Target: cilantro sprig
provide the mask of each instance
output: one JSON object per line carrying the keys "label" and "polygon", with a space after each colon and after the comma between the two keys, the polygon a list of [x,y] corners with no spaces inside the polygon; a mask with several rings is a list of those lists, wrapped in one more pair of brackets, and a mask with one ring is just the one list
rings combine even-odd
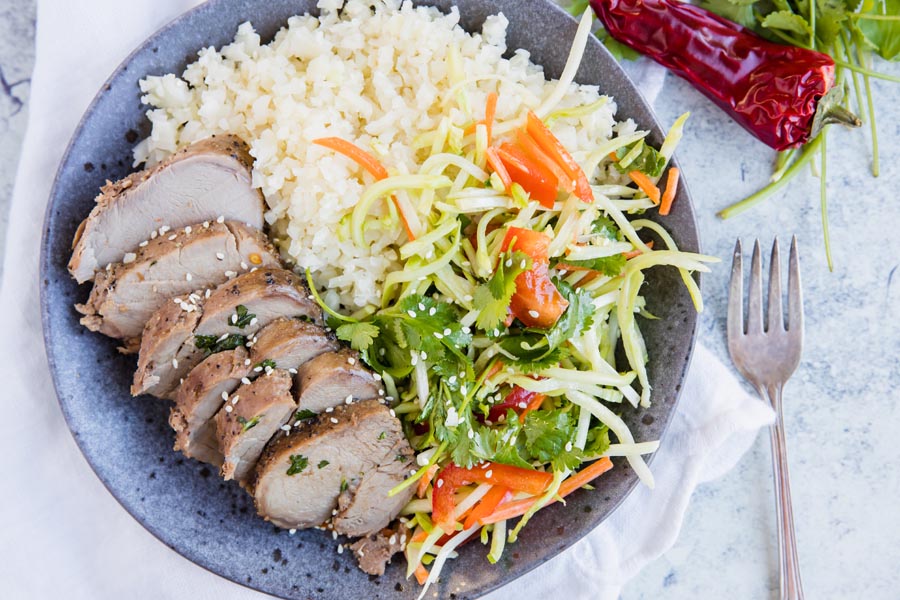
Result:
{"label": "cilantro sprig", "polygon": [[531,258],[522,252],[515,251],[501,254],[495,271],[487,282],[477,287],[474,296],[474,307],[480,311],[476,321],[476,326],[485,331],[495,330],[507,317],[510,302],[516,291],[516,278],[522,273],[530,269],[532,264]]}

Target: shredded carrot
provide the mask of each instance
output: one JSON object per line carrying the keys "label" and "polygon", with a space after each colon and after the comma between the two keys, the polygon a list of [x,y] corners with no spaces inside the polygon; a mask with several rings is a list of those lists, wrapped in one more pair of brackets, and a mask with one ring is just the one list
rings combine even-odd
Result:
{"label": "shredded carrot", "polygon": [[424,566],[420,564],[416,568],[414,573],[419,585],[424,585],[428,578],[429,574],[427,570]]}
{"label": "shredded carrot", "polygon": [[486,157],[488,162],[491,167],[499,176],[506,190],[509,191],[512,185],[512,180],[506,168],[500,158],[496,147],[489,147],[486,151]]}
{"label": "shredded carrot", "polygon": [[647,175],[639,171],[630,171],[628,175],[637,186],[642,191],[656,204],[660,204],[660,190],[651,180]]}
{"label": "shredded carrot", "polygon": [[[612,461],[607,457],[603,457],[565,480],[561,485],[557,495],[562,498],[593,480],[612,468]],[[524,515],[539,499],[535,497],[501,504],[494,513],[478,521],[481,526]],[[548,505],[556,501],[555,497],[549,501]]]}
{"label": "shredded carrot", "polygon": [[[629,260],[644,253],[640,250],[634,250],[629,252],[623,253],[624,257]],[[648,248],[652,249],[655,243],[651,240],[645,244]]]}
{"label": "shredded carrot", "polygon": [[507,496],[511,497],[511,491],[506,487],[499,485],[493,485],[490,489],[476,506],[471,510],[464,523],[463,528],[467,530],[477,523],[481,519],[488,516],[495,511],[497,507]]}
{"label": "shredded carrot", "polygon": [[519,416],[519,421],[524,423],[528,413],[538,409],[544,401],[545,397],[543,394],[537,393],[533,397],[528,404],[525,409],[523,409]]}
{"label": "shredded carrot", "polygon": [[490,92],[487,97],[484,123],[486,127],[488,144],[490,146],[492,138],[492,131],[495,118],[496,110],[498,99],[498,94],[495,92]]}
{"label": "shredded carrot", "polygon": [[388,173],[386,169],[376,157],[352,143],[341,138],[335,137],[327,137],[313,140],[313,143],[333,150],[355,161],[378,180],[388,178]]}
{"label": "shredded carrot", "polygon": [[673,167],[669,169],[666,184],[666,188],[662,196],[659,210],[659,214],[664,216],[669,214],[677,189],[680,173],[678,168]]}
{"label": "shredded carrot", "polygon": [[427,489],[435,474],[438,469],[438,465],[435,464],[427,469],[425,473],[419,480],[416,494],[418,498],[424,498],[427,492]]}
{"label": "shredded carrot", "polygon": [[428,533],[423,529],[419,529],[412,537],[410,541],[414,543],[420,543],[424,541],[428,537]]}
{"label": "shredded carrot", "polygon": [[485,376],[484,379],[489,379],[492,377],[502,369],[504,365],[502,361],[497,360]]}
{"label": "shredded carrot", "polygon": [[616,162],[618,161],[618,157],[616,152],[611,152],[608,154],[608,158],[614,162]]}
{"label": "shredded carrot", "polygon": [[[386,179],[389,175],[387,169],[371,154],[347,140],[336,137],[327,137],[313,140],[313,143],[333,150],[355,161],[378,180]],[[398,212],[407,235],[410,240],[415,240],[416,238],[403,211],[399,202],[393,195],[392,200]]]}

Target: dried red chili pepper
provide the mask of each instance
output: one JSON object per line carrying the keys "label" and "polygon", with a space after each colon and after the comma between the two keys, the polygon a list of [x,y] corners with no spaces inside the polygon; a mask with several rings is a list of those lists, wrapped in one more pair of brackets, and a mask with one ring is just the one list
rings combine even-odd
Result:
{"label": "dried red chili pepper", "polygon": [[745,28],[699,7],[673,0],[591,0],[590,5],[612,38],[651,58],[690,82],[757,138],[779,151],[802,145],[817,135],[822,126],[833,122],[859,127],[859,119],[840,106],[842,89],[835,86],[835,64],[830,56],[811,50],[774,43],[762,38]]}

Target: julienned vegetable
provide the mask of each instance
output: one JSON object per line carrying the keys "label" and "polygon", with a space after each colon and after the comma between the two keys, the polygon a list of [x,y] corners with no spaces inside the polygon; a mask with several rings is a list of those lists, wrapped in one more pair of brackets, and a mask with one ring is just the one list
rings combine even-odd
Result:
{"label": "julienned vegetable", "polygon": [[739,25],[697,6],[673,0],[591,0],[590,4],[611,37],[654,60],[690,82],[746,129],[766,144],[779,151],[800,146],[816,136],[825,124],[835,122],[859,127],[860,121],[840,105],[843,90],[835,87],[835,64],[831,57],[816,51],[767,41]]}
{"label": "julienned vegetable", "polygon": [[[497,120],[497,91],[489,93],[482,109],[470,110],[464,84],[438,130],[460,132],[456,138],[446,134],[421,147],[419,172],[394,174],[387,154],[383,174],[374,166],[376,181],[366,188],[350,219],[350,238],[363,244],[367,226],[384,226],[368,215],[372,206],[402,189],[421,227],[415,238],[396,249],[404,267],[386,276],[380,304],[345,316],[313,294],[326,311],[338,337],[350,343],[383,379],[389,400],[417,454],[418,470],[390,493],[415,486],[416,496],[401,513],[412,531],[405,549],[408,572],[428,589],[458,546],[478,534],[491,544],[487,559],[495,564],[533,514],[612,468],[609,456],[624,456],[641,480],[651,488],[654,480],[642,457],[656,447],[636,442],[619,414],[650,403],[652,393],[646,367],[648,358],[635,313],[646,313],[641,288],[646,270],[663,264],[678,269],[698,309],[703,306],[692,273],[706,270],[711,257],[679,251],[666,231],[654,221],[627,218],[653,209],[664,200],[670,208],[677,184],[671,175],[664,191],[658,188],[686,117],[678,120],[659,151],[643,142],[646,132],[627,130],[588,152],[571,153],[556,133],[579,126],[609,99],[557,109],[556,105],[570,88],[590,31],[591,15],[584,13],[567,63],[557,87],[532,111]],[[355,149],[331,141],[327,145],[364,165],[372,161]],[[649,230],[657,239],[657,246],[641,237]],[[620,342],[628,360],[616,360]]]}

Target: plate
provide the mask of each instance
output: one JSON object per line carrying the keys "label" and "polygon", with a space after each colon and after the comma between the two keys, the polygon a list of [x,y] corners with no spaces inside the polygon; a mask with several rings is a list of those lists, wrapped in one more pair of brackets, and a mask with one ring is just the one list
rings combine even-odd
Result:
{"label": "plate", "polygon": [[[292,15],[315,11],[315,0],[212,0],[183,15],[151,37],[124,61],[101,89],[82,120],[59,167],[47,209],[41,257],[42,315],[47,354],[60,405],[77,444],[109,492],[159,540],[195,563],[237,583],[284,598],[414,598],[420,590],[414,580],[404,579],[404,561],[398,557],[381,578],[370,577],[356,568],[351,552],[336,553],[337,543],[326,532],[311,530],[289,534],[256,517],[250,496],[232,482],[223,482],[211,468],[172,451],[173,433],[166,424],[169,403],[128,394],[136,358],[118,354],[114,341],[80,327],[73,305],[87,298],[89,286],[78,286],[66,270],[76,227],[92,208],[96,194],[106,179],[116,180],[131,172],[131,147],[149,133],[137,81],[148,74],[180,73],[202,47],[229,44],[239,24],[250,19],[264,40],[270,40]],[[537,567],[580,539],[611,514],[638,482],[632,470],[620,459],[596,490],[573,493],[566,505],[556,504],[538,513],[497,565],[490,565],[480,544],[462,548],[459,557],[444,568],[438,596],[474,599]],[[645,287],[649,310],[662,318],[641,323],[651,360],[648,373],[654,389],[654,406],[639,413],[625,412],[625,418],[638,440],[657,439],[664,433],[676,404],[693,348],[697,318],[684,287],[674,269],[650,270]],[[526,48],[551,78],[560,76],[577,23],[549,0],[441,0],[425,2],[446,11],[455,3],[465,29],[478,32],[486,16],[502,11],[509,20],[508,48]],[[576,81],[600,85],[601,92],[612,95],[618,104],[618,118],[632,117],[643,128],[652,128],[649,140],[658,147],[664,136],[646,101],[603,46],[592,36]],[[664,220],[680,248],[698,252],[697,228],[687,188],[682,184],[672,214]]]}

